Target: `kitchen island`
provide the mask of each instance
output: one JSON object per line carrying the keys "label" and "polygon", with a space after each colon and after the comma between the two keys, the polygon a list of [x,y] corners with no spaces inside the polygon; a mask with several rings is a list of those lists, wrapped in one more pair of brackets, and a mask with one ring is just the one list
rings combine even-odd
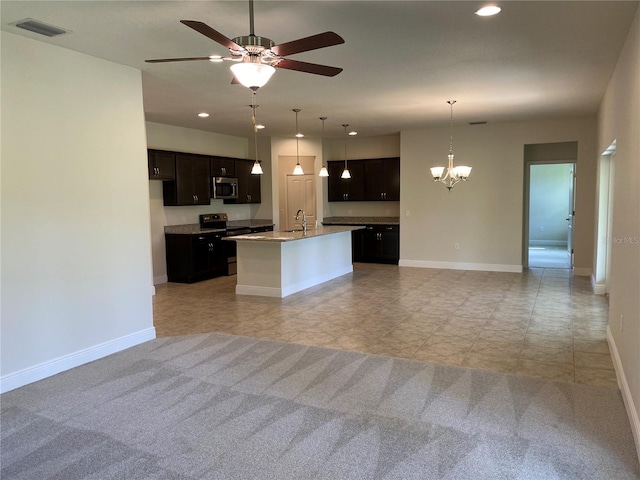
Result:
{"label": "kitchen island", "polygon": [[352,272],[353,268],[352,262],[351,231],[363,228],[359,226],[321,226],[305,231],[281,231],[265,232],[229,237],[224,240],[237,242],[237,277],[236,294],[284,298],[289,295]]}

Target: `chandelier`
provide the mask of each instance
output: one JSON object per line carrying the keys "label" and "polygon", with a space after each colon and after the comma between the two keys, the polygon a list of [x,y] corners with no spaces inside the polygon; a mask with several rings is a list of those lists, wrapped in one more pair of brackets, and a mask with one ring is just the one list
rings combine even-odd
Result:
{"label": "chandelier", "polygon": [[450,147],[448,157],[448,166],[445,173],[445,167],[432,167],[430,170],[435,182],[442,182],[449,191],[460,181],[466,181],[470,174],[472,167],[466,166],[454,166],[453,141],[453,105],[457,102],[454,100],[450,100],[446,102],[451,105],[450,128]]}

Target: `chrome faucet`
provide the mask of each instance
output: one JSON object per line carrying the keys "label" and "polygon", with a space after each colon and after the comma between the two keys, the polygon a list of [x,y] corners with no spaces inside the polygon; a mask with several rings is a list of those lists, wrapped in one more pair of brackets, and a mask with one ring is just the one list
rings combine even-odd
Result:
{"label": "chrome faucet", "polygon": [[307,226],[306,215],[304,211],[305,210],[299,209],[296,214],[295,219],[297,222],[299,219],[299,217],[302,212],[302,225],[303,233],[306,233],[307,231]]}

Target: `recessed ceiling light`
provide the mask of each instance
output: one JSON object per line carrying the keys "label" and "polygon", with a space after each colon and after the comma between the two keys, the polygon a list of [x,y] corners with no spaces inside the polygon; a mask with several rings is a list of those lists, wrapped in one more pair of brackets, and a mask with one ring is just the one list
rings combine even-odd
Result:
{"label": "recessed ceiling light", "polygon": [[303,138],[304,136],[304,134],[300,133],[298,133],[294,136],[298,138]]}
{"label": "recessed ceiling light", "polygon": [[266,128],[265,125],[259,124],[255,126],[257,127],[255,128],[260,129],[264,129]]}
{"label": "recessed ceiling light", "polygon": [[350,131],[348,134],[348,135],[353,136],[357,135],[359,133],[356,131]]}
{"label": "recessed ceiling light", "polygon": [[493,5],[489,5],[481,8],[474,13],[480,16],[492,16],[497,14],[501,12],[501,8],[497,6]]}
{"label": "recessed ceiling light", "polygon": [[206,118],[209,117],[209,114],[205,112],[201,112],[203,113],[199,113],[198,116],[202,118]]}

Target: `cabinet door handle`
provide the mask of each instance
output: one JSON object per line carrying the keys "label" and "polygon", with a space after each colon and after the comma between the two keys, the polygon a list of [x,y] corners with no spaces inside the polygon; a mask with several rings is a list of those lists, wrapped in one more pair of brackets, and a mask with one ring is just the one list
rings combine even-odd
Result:
{"label": "cabinet door handle", "polygon": [[226,175],[226,169],[225,167],[221,167],[221,171],[222,175]]}
{"label": "cabinet door handle", "polygon": [[392,228],[394,227],[385,227],[385,229],[389,231],[394,229]]}
{"label": "cabinet door handle", "polygon": [[251,202],[252,197],[251,196],[249,193],[247,196],[247,201],[250,202]]}

